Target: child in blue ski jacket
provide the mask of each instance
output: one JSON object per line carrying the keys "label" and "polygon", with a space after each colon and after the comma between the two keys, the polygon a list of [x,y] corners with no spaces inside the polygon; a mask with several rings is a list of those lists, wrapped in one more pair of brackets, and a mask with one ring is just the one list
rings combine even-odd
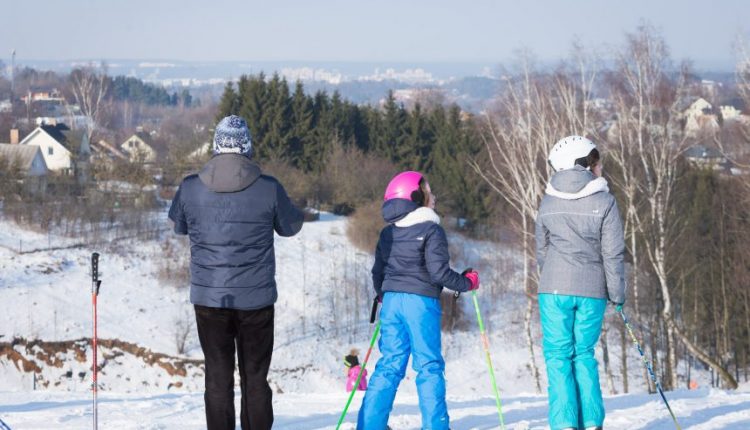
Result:
{"label": "child in blue ski jacket", "polygon": [[419,172],[403,172],[393,178],[386,189],[382,210],[383,216],[388,225],[381,232],[377,247],[372,273],[375,292],[382,301],[380,314],[381,332],[378,346],[382,355],[369,382],[358,416],[357,430],[385,430],[399,383],[405,375],[408,359],[412,355],[412,367],[417,373],[416,381],[423,429],[446,430],[450,427],[445,398],[444,362],[441,352],[440,324],[441,312],[439,297],[443,287],[462,292],[479,288],[478,272],[470,271],[463,275],[451,270],[446,235],[434,210],[435,199],[425,178]]}
{"label": "child in blue ski jacket", "polygon": [[607,300],[619,306],[625,302],[624,259],[625,246],[622,225],[617,204],[602,174],[598,151],[592,141],[579,136],[570,136],[559,141],[551,150],[549,161],[555,172],[551,178],[539,208],[536,225],[537,264],[541,273],[538,297],[543,335],[543,347],[549,384],[549,422],[551,430],[602,429],[605,415],[598,375],[598,365],[594,355],[595,346],[600,336]]}

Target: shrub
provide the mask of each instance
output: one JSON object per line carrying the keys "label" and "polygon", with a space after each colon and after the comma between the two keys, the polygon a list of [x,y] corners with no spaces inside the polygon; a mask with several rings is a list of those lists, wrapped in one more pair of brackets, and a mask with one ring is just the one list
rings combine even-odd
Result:
{"label": "shrub", "polygon": [[326,169],[321,172],[318,190],[320,202],[327,202],[335,213],[349,215],[356,209],[374,200],[382,199],[383,192],[388,182],[398,170],[389,160],[371,154],[367,154],[352,146],[345,146],[336,141],[327,156]]}
{"label": "shrub", "polygon": [[281,182],[291,199],[297,204],[301,206],[310,206],[317,180],[313,175],[304,173],[301,169],[297,169],[285,161],[276,159],[264,161],[260,164],[262,172],[273,176]]}
{"label": "shrub", "polygon": [[381,229],[385,226],[381,213],[382,200],[374,200],[357,208],[353,214],[349,219],[347,226],[347,236],[352,243],[359,249],[367,252],[373,255],[375,250]]}

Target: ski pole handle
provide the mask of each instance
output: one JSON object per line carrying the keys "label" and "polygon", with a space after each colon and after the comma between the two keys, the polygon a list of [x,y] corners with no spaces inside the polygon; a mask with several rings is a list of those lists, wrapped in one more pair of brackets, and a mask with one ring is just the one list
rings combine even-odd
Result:
{"label": "ski pole handle", "polygon": [[376,296],[373,301],[370,318],[370,322],[372,325],[375,321],[377,314],[378,301],[378,297]]}
{"label": "ski pole handle", "polygon": [[95,252],[93,252],[91,257],[92,271],[92,281],[97,283],[98,279],[98,274],[99,254]]}
{"label": "ski pole handle", "polygon": [[100,286],[101,284],[101,280],[99,280],[99,273],[98,269],[99,263],[99,253],[94,252],[91,257],[92,271],[92,292],[94,295],[98,295]]}

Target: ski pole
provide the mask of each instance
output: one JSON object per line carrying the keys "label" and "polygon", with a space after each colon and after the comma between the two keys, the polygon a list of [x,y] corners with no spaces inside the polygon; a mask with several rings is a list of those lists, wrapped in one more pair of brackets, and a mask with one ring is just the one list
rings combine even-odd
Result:
{"label": "ski pole", "polygon": [[[357,390],[358,390],[361,379],[375,342],[380,331],[380,320],[378,320],[373,334],[371,339],[367,353],[361,366],[356,381],[350,394],[344,409],[337,423],[336,430],[338,430],[343,422],[349,407]],[[371,314],[370,323],[374,323],[378,304],[378,297],[376,297],[373,302]]]}
{"label": "ski pole", "polygon": [[98,375],[97,354],[97,298],[101,282],[99,279],[98,266],[99,254],[95,252],[91,255],[92,273],[92,297],[93,319],[92,353],[93,357],[93,381],[92,385],[93,397],[93,429],[97,430],[98,426],[98,401],[97,396],[98,390],[97,373]]}
{"label": "ski pole", "polygon": [[0,421],[0,430],[11,430],[11,429],[1,418]]}
{"label": "ski pole", "polygon": [[650,362],[646,357],[634,333],[630,324],[623,311],[622,305],[617,305],[616,309],[620,315],[629,334],[632,340],[639,352],[644,364],[647,369],[649,374],[666,406],[672,418],[677,429],[682,430],[669,404],[658,380],[656,377]]}
{"label": "ski pole", "polygon": [[501,428],[505,430],[504,421],[502,411],[501,401],[491,360],[489,348],[489,342],[485,330],[477,298],[476,291],[472,289],[472,297],[476,313],[483,345],[490,374],[492,387],[494,392]]}

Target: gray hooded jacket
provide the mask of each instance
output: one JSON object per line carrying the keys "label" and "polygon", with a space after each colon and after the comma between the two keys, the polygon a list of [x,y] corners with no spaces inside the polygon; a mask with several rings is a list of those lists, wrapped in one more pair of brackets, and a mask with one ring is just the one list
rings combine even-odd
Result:
{"label": "gray hooded jacket", "polygon": [[541,273],[539,293],[548,293],[608,299],[616,303],[625,303],[624,255],[625,251],[623,228],[617,204],[604,178],[596,178],[591,172],[579,166],[556,173],[551,179],[541,203],[536,221],[537,264]]}

